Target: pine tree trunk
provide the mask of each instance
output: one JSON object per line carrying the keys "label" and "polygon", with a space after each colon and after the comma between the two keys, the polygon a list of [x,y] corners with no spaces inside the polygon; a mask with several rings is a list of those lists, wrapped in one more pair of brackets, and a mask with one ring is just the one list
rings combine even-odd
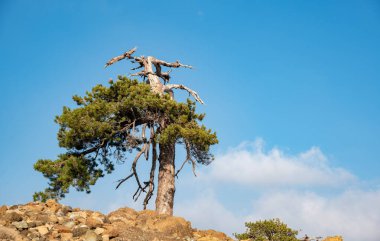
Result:
{"label": "pine tree trunk", "polygon": [[168,144],[160,144],[159,147],[160,151],[159,156],[159,166],[158,183],[158,187],[156,201],[156,211],[160,214],[173,215],[173,211],[175,188],[175,161],[174,163],[175,155],[175,143]]}

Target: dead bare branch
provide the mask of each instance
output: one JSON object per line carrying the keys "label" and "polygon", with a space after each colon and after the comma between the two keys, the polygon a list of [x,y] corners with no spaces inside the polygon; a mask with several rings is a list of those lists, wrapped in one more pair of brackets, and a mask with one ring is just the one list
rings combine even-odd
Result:
{"label": "dead bare branch", "polygon": [[184,162],[183,162],[181,166],[177,171],[175,175],[175,177],[179,178],[178,177],[179,172],[181,171],[186,163],[187,162],[192,164],[192,169],[194,176],[197,176],[195,171],[196,167],[196,163],[195,162],[191,157],[190,143],[188,141],[184,140],[186,151],[186,158]]}
{"label": "dead bare branch", "polygon": [[141,63],[139,63],[139,66],[132,68],[130,69],[132,70],[136,70],[144,67],[145,66]]}
{"label": "dead bare branch", "polygon": [[196,169],[196,164],[194,160],[192,159],[190,159],[190,160],[192,164],[192,169],[194,176],[197,176],[195,171]]}
{"label": "dead bare branch", "polygon": [[118,189],[120,185],[126,181],[134,175],[133,173],[131,174],[125,178],[118,180],[118,184],[115,189]]}
{"label": "dead bare branch", "polygon": [[154,131],[154,127],[152,126],[150,130],[151,130],[150,134],[150,138],[152,145],[152,163],[150,173],[150,178],[148,183],[147,184],[149,185],[149,189],[147,193],[143,203],[144,207],[144,211],[145,210],[148,203],[153,194],[154,188],[154,181],[155,173],[157,158],[157,151],[156,142],[154,141],[155,135]]}
{"label": "dead bare branch", "polygon": [[147,142],[146,144],[145,142],[145,147],[146,145],[144,155],[146,160],[150,159],[149,158],[149,154],[150,146],[151,142]]}
{"label": "dead bare branch", "polygon": [[134,201],[137,201],[139,197],[140,196],[142,191],[144,191],[144,189],[142,188],[138,188],[134,194],[133,197]]}
{"label": "dead bare branch", "polygon": [[138,49],[135,47],[134,48],[128,51],[121,55],[115,57],[111,59],[106,63],[105,68],[115,63],[116,62],[117,62],[126,58],[130,59],[134,57],[130,56]]}
{"label": "dead bare branch", "polygon": [[171,90],[174,89],[181,89],[185,90],[195,98],[199,103],[204,104],[203,100],[200,97],[195,91],[181,84],[169,84],[164,86],[164,91],[170,93]]}
{"label": "dead bare branch", "polygon": [[[116,62],[126,58],[131,60],[132,63],[139,63],[139,65],[131,70],[135,70],[145,67],[142,71],[129,75],[132,76],[139,76],[143,78],[150,86],[152,91],[161,95],[165,92],[169,93],[169,95],[174,99],[174,93],[171,89],[183,89],[189,92],[196,100],[202,104],[204,103],[197,93],[193,90],[183,85],[178,84],[170,85],[165,84],[169,82],[171,69],[166,72],[162,72],[162,66],[173,68],[177,68],[181,67],[186,68],[193,68],[192,66],[180,63],[178,60],[175,62],[167,62],[156,58],[152,56],[148,56],[134,57],[131,55],[137,50],[135,48],[127,52],[122,55],[116,57],[107,62],[106,67]],[[161,83],[160,78],[162,79],[164,83]],[[155,68],[155,71],[153,71],[153,64]]]}
{"label": "dead bare branch", "polygon": [[133,74],[130,74],[130,76],[139,76],[144,77],[142,76],[147,76],[147,73],[145,71],[141,71]]}
{"label": "dead bare branch", "polygon": [[143,153],[144,153],[145,149],[144,151],[145,144],[144,146],[141,150],[136,156],[133,162],[132,167],[133,174],[135,177],[138,187],[138,189],[143,189],[143,188],[140,182],[136,169],[137,162]]}
{"label": "dead bare branch", "polygon": [[183,169],[184,166],[189,160],[186,158],[179,169],[177,171],[175,175],[175,177],[179,178],[178,177],[179,172]]}
{"label": "dead bare branch", "polygon": [[193,67],[189,65],[181,64],[177,59],[177,61],[172,63],[161,60],[154,58],[154,61],[153,59],[152,63],[157,64],[168,67],[177,68],[181,67],[188,68],[192,69]]}

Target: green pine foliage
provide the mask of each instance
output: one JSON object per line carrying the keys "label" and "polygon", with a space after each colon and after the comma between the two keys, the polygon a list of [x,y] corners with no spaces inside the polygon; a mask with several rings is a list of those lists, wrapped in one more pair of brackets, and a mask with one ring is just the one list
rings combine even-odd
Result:
{"label": "green pine foliage", "polygon": [[296,237],[299,231],[293,230],[283,223],[278,219],[273,219],[269,220],[266,220],[254,222],[250,222],[244,223],[247,229],[245,233],[239,234],[234,234],[235,237],[240,240],[263,241],[299,241]]}
{"label": "green pine foliage", "polygon": [[74,187],[76,190],[90,192],[90,186],[95,184],[98,179],[113,171],[116,163],[123,163],[127,155],[135,150],[140,151],[142,145],[148,141],[138,135],[144,125],[154,130],[154,142],[159,144],[172,143],[188,143],[192,157],[199,163],[207,165],[214,159],[210,151],[210,146],[218,143],[216,134],[199,123],[204,119],[204,114],[196,114],[195,109],[195,103],[189,100],[185,103],[180,103],[170,99],[168,95],[161,96],[152,92],[149,85],[120,76],[117,81],[110,81],[109,86],[97,85],[83,97],[74,96],[73,100],[77,103],[77,108],[64,107],[61,115],[56,117],[55,121],[60,127],[57,135],[60,147],[67,149],[67,153],[59,155],[56,160],[38,160],[34,165],[34,169],[42,173],[49,181],[49,187],[43,192],[35,193],[34,199],[43,201],[49,198],[58,199],[63,198],[69,191],[70,187]]}

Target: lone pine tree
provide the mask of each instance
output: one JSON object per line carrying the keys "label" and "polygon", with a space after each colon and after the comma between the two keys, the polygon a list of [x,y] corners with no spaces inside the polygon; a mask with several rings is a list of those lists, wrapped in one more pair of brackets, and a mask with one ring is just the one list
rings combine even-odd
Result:
{"label": "lone pine tree", "polygon": [[[71,186],[80,191],[90,192],[90,186],[95,184],[98,179],[113,172],[116,163],[124,163],[128,154],[137,153],[133,160],[129,163],[131,167],[130,172],[125,178],[118,180],[117,188],[130,178],[134,178],[137,184],[137,189],[133,197],[134,201],[138,199],[141,194],[145,194],[143,205],[145,209],[154,192],[156,165],[158,160],[158,184],[156,202],[156,211],[161,214],[173,215],[173,208],[175,188],[175,178],[186,163],[191,163],[194,172],[196,163],[207,165],[214,159],[209,148],[218,142],[216,134],[200,123],[205,115],[195,113],[195,102],[188,99],[186,103],[181,103],[174,100],[173,89],[183,89],[187,91],[199,102],[204,103],[196,92],[181,84],[167,84],[170,79],[170,69],[167,73],[162,71],[162,65],[169,68],[192,67],[178,62],[170,63],[148,56],[135,57],[131,55],[137,50],[135,48],[110,60],[105,67],[123,59],[128,59],[140,65],[131,70],[144,69],[132,76],[142,76],[145,81],[140,82],[119,76],[117,81],[109,80],[109,86],[97,85],[83,97],[72,96],[78,107],[73,109],[64,106],[62,115],[56,117],[55,122],[60,125],[58,136],[59,146],[67,149],[66,153],[59,155],[56,160],[43,159],[39,160],[34,164],[34,168],[49,179],[49,187],[42,192],[34,193],[34,199],[43,201],[49,198],[58,199],[65,197]],[[138,173],[137,166],[138,160],[142,157],[152,162],[148,180],[142,180]],[[175,158],[175,150],[176,144],[182,144],[186,151],[186,158],[180,167],[176,171]]]}

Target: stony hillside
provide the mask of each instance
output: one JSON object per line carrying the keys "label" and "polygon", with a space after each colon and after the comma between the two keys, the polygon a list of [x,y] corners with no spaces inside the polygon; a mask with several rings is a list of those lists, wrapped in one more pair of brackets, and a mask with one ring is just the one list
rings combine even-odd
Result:
{"label": "stony hillside", "polygon": [[[138,212],[129,208],[121,208],[107,215],[101,213],[62,205],[50,199],[47,203],[33,202],[24,205],[4,206],[0,206],[0,241],[25,241],[29,240],[36,241],[103,241],[176,241],[180,240],[189,241],[232,241],[234,240],[223,233],[212,230],[198,230],[191,227],[191,223],[182,218],[156,214],[154,211],[148,210]],[[340,235],[333,237],[327,237],[322,241],[344,241]]]}
{"label": "stony hillside", "polygon": [[11,240],[19,241],[30,240],[36,241],[59,240],[104,241],[175,241],[179,240],[194,241],[232,241],[232,239],[222,233],[211,230],[203,231],[192,228],[190,223],[182,218],[161,215],[157,215],[154,211],[148,210],[138,212],[129,208],[121,208],[107,215],[102,214],[98,212],[83,210],[62,205],[50,199],[47,203],[34,202],[23,205],[5,206],[0,206],[0,241]]}

